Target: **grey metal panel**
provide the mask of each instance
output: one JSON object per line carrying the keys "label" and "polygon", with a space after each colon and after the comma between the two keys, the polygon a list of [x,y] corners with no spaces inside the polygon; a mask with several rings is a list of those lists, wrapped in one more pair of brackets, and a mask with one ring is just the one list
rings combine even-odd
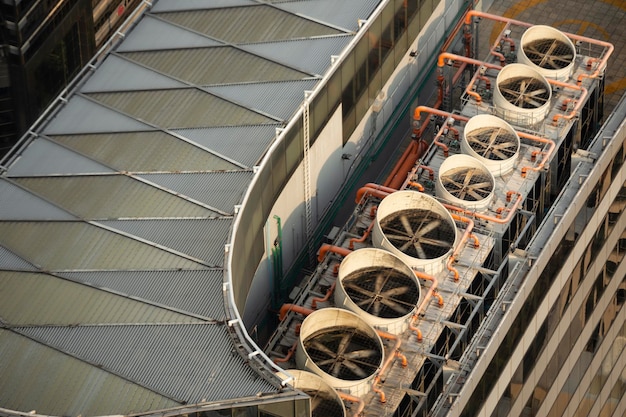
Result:
{"label": "grey metal panel", "polygon": [[8,170],[8,176],[67,174],[94,173],[108,173],[114,171],[109,168],[72,151],[50,141],[42,137],[38,137],[31,143],[23,153]]}
{"label": "grey metal panel", "polygon": [[[190,323],[199,321],[193,317],[155,306],[143,302],[85,285],[42,273],[5,271],[0,271],[0,316],[4,322],[12,326],[49,325],[69,326],[90,324],[115,323]],[[38,307],[28,309],[23,307],[30,304]]]}
{"label": "grey metal panel", "polygon": [[[135,326],[131,325],[103,326],[47,327],[18,328],[17,331],[64,351],[71,351],[77,357],[99,365],[104,369],[174,399],[192,404],[202,401],[216,401],[256,395],[257,393],[276,392],[276,388],[258,376],[246,361],[233,352],[233,347],[226,329],[227,323]],[[106,349],[94,349],[93,346],[106,346]]]}
{"label": "grey metal panel", "polygon": [[234,205],[241,203],[244,193],[253,177],[252,171],[207,172],[203,173],[151,174],[140,175],[148,181],[156,183],[176,193],[182,194],[229,214],[234,215]]}
{"label": "grey metal panel", "polygon": [[215,150],[218,154],[223,155],[248,167],[254,166],[260,159],[274,139],[276,135],[276,129],[283,126],[279,124],[265,124],[259,125],[206,128],[186,129],[175,130],[176,132],[201,146]]}
{"label": "grey metal panel", "polygon": [[230,46],[201,48],[125,53],[125,57],[148,67],[195,85],[224,84],[263,81],[298,80],[312,76],[307,74]]}
{"label": "grey metal panel", "polygon": [[[243,49],[308,73],[319,75],[324,75],[331,65],[331,55],[340,55],[342,51],[353,38],[352,34],[345,35],[306,39],[289,40],[276,42],[248,44],[240,46]],[[311,51],[317,51],[312,54]]]}
{"label": "grey metal panel", "polygon": [[258,2],[250,0],[213,0],[209,1],[203,0],[160,0],[153,6],[152,10],[153,12],[174,11],[178,11],[194,9],[204,9],[253,5],[259,4]]}
{"label": "grey metal panel", "polygon": [[52,139],[91,158],[117,170],[127,172],[178,171],[232,170],[241,168],[226,160],[175,136],[159,131],[141,132],[107,133],[100,134],[55,136]]}
{"label": "grey metal panel", "polygon": [[161,249],[83,222],[16,222],[0,221],[0,244],[26,260],[49,271],[75,270],[111,270],[178,269],[199,269],[203,267],[197,263]]}
{"label": "grey metal panel", "polygon": [[[38,343],[11,330],[0,329],[0,384],[0,403],[2,407],[27,413],[33,409],[38,414],[51,415],[96,416],[136,412],[175,407],[179,404],[146,388],[130,382],[100,368],[44,345]],[[26,376],[46,376],[44,377],[24,377]]]}
{"label": "grey metal panel", "polygon": [[222,286],[224,270],[220,269],[203,269],[201,270],[177,270],[161,271],[157,270],[143,271],[108,271],[70,272],[60,273],[61,276],[97,287],[108,288],[116,292],[122,293],[138,299],[197,315],[218,320],[223,320],[227,317],[224,308],[224,297]]}
{"label": "grey metal panel", "polygon": [[197,10],[182,12],[158,13],[159,17],[198,32],[226,42],[235,44],[273,41],[331,35],[336,35],[344,32],[295,15],[270,6],[261,4],[256,6],[244,7],[233,7],[205,10]]}
{"label": "grey metal panel", "polygon": [[37,269],[34,266],[26,261],[0,245],[0,269],[13,270],[21,270],[32,271]]}
{"label": "grey metal panel", "polygon": [[8,181],[4,178],[0,178],[0,218],[6,220],[77,220],[74,216],[69,213],[50,203],[39,198],[31,193]]}
{"label": "grey metal panel", "polygon": [[74,95],[69,101],[44,129],[43,133],[48,135],[61,134],[93,133],[106,132],[144,131],[152,128],[138,121],[102,106],[78,95]]}
{"label": "grey metal panel", "polygon": [[219,214],[204,207],[181,198],[175,195],[125,175],[97,175],[62,177],[58,176],[46,177],[33,177],[13,178],[17,183],[52,202],[86,220],[121,218],[189,217],[214,217]]}
{"label": "grey metal panel", "polygon": [[[156,50],[214,46],[222,43],[198,34],[168,23],[147,14],[143,16],[140,24],[133,28],[116,50],[120,52],[124,51]],[[159,1],[153,8],[153,11],[168,2]],[[170,3],[176,5],[183,2],[175,1]]]}
{"label": "grey metal panel", "polygon": [[241,84],[204,87],[208,90],[223,97],[238,101],[247,107],[256,109],[280,119],[286,122],[291,118],[298,109],[300,104],[304,101],[304,94],[305,90],[313,90],[319,79],[309,79],[300,81],[270,82],[247,84]]}
{"label": "grey metal panel", "polygon": [[288,2],[275,2],[278,6],[284,9],[300,15],[306,16],[319,21],[327,22],[332,25],[344,28],[350,31],[358,31],[358,19],[367,20],[381,0],[344,0],[340,1],[332,0],[308,0],[310,1]]}
{"label": "grey metal panel", "polygon": [[[146,220],[114,220],[100,222],[105,226],[129,233],[133,235],[200,260],[209,267],[222,267],[224,262],[224,248],[229,236],[229,232],[233,222],[233,218],[216,218],[214,219],[196,219]],[[156,266],[147,266],[151,269],[161,269]]]}
{"label": "grey metal panel", "polygon": [[96,100],[113,107],[138,119],[145,120],[158,126],[170,129],[190,127],[202,127],[273,123],[273,120],[215,96],[194,88],[135,92],[113,93],[98,93],[90,95]]}
{"label": "grey metal panel", "polygon": [[115,55],[108,55],[99,68],[79,90],[84,93],[102,91],[127,91],[153,89],[174,88],[181,88],[186,86],[183,83],[132,63]]}

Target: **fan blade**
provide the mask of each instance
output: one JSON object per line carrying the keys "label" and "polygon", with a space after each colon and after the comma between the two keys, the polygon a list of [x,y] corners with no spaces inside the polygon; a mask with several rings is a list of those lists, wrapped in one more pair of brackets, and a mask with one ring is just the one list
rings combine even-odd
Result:
{"label": "fan blade", "polygon": [[408,313],[412,307],[412,306],[408,308],[407,309],[405,305],[390,299],[381,299],[380,302],[392,309],[398,313],[403,315]]}
{"label": "fan blade", "polygon": [[378,351],[374,349],[361,349],[363,350],[358,350],[344,354],[344,358],[349,359],[359,359],[370,358],[376,356],[378,353]]}
{"label": "fan blade", "polygon": [[348,346],[352,336],[350,333],[345,333],[342,337],[337,350],[337,354],[342,356],[345,352]]}
{"label": "fan blade", "polygon": [[334,352],[325,345],[320,342],[316,340],[313,340],[309,342],[308,346],[309,348],[313,348],[327,355],[332,358],[336,357],[336,352]]}
{"label": "fan blade", "polygon": [[368,376],[368,374],[355,364],[352,362],[346,360],[342,362],[343,366],[347,368],[356,375],[360,377],[360,378],[364,378]]}
{"label": "fan blade", "polygon": [[419,243],[420,242],[415,242],[414,246],[419,258],[422,259],[428,259],[428,257],[422,247]]}
{"label": "fan blade", "polygon": [[424,236],[426,234],[438,228],[441,224],[441,220],[433,220],[425,226],[416,231],[415,236],[418,237]]}
{"label": "fan blade", "polygon": [[407,216],[402,215],[400,218],[401,223],[405,229],[407,236],[413,236],[414,234],[413,229],[412,231],[412,226],[409,221],[407,217]]}
{"label": "fan blade", "polygon": [[411,287],[404,285],[406,286],[401,286],[390,289],[383,292],[382,295],[386,298],[392,297],[398,295],[404,294],[411,289]]}

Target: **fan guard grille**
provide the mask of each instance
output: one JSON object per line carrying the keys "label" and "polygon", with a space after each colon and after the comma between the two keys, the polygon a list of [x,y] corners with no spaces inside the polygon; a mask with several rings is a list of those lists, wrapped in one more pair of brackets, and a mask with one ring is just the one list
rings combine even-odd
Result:
{"label": "fan guard grille", "polygon": [[414,309],[419,300],[420,293],[414,279],[393,268],[370,267],[358,270],[348,274],[341,282],[351,300],[363,310],[370,314],[383,318],[398,318],[406,315]]}
{"label": "fan guard grille", "polygon": [[459,167],[447,171],[441,175],[441,181],[446,190],[453,196],[459,199],[467,201],[482,201],[490,196],[494,188],[492,178],[488,173],[481,169],[472,167]]}
{"label": "fan guard grille", "polygon": [[311,403],[312,417],[341,416],[345,414],[341,406],[329,393],[322,391],[311,389],[299,389],[311,397]]}
{"label": "fan guard grille", "polygon": [[394,247],[407,255],[421,259],[433,259],[445,255],[453,246],[456,236],[454,228],[449,222],[438,213],[424,209],[409,209],[394,212],[380,220],[380,226],[385,236]]}
{"label": "fan guard grille", "polygon": [[546,84],[541,80],[530,77],[525,77],[521,76],[508,79],[501,82],[498,86],[504,98],[510,103],[520,108],[527,109],[534,109],[539,108],[546,104],[550,98],[550,90]]}
{"label": "fan guard grille", "polygon": [[473,130],[466,134],[466,138],[471,148],[480,156],[486,159],[499,161],[506,160],[515,156],[518,151],[517,137],[510,131],[497,126],[493,127],[481,127]]}
{"label": "fan guard grille", "polygon": [[539,67],[552,70],[556,70],[565,68],[571,64],[574,58],[574,53],[568,44],[558,39],[547,38],[533,41],[523,45],[524,52],[530,61]]}
{"label": "fan guard grille", "polygon": [[303,345],[309,356],[320,369],[336,378],[353,381],[364,379],[372,375],[377,371],[383,356],[380,346],[376,341],[358,329],[342,326],[337,326],[332,328],[322,329],[312,334],[304,340]]}

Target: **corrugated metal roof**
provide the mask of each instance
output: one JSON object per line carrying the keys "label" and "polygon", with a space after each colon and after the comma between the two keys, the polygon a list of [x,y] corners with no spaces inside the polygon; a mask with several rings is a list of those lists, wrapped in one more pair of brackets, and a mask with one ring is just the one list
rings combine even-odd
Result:
{"label": "corrugated metal roof", "polygon": [[[275,388],[262,378],[255,377],[255,373],[240,356],[232,353],[232,346],[214,343],[218,340],[229,339],[225,323],[216,324],[159,325],[141,326],[134,325],[20,328],[14,330],[65,352],[72,352],[75,356],[154,391],[184,403],[196,403],[203,400],[210,401],[224,400],[266,392],[275,392]],[[222,378],[221,375],[239,375],[248,377],[246,385],[236,378]],[[107,347],[103,349],[93,349],[93,345]]]}
{"label": "corrugated metal roof", "polygon": [[9,181],[4,178],[0,178],[0,214],[0,218],[6,220],[76,220],[76,217],[52,204],[42,200],[26,190]]}
{"label": "corrugated metal roof", "polygon": [[[222,267],[224,262],[224,246],[228,242],[229,232],[232,225],[232,218],[218,218],[214,219],[198,219],[148,220],[120,220],[102,221],[101,224],[113,228],[188,255],[201,261],[205,264],[212,267]],[[152,269],[160,269],[153,266]]]}
{"label": "corrugated metal roof", "polygon": [[[214,40],[202,35],[189,31],[150,15],[146,15],[141,22],[125,39],[123,43],[117,48],[117,52],[128,51],[139,51],[202,47],[221,45],[222,43]],[[159,1],[153,8],[153,11],[157,10],[159,6],[168,2]],[[170,3],[176,5],[184,3],[183,1],[175,1]],[[207,1],[201,0],[204,4]]]}
{"label": "corrugated metal roof", "polygon": [[45,177],[32,177],[12,178],[15,182],[61,207],[86,220],[121,218],[195,217],[216,217],[218,213],[135,179],[125,175],[91,175],[64,177],[59,176]]}
{"label": "corrugated metal roof", "polygon": [[[342,35],[303,39],[278,41],[274,42],[248,44],[240,46],[243,49],[260,55],[301,71],[321,76],[327,71],[331,62],[331,56],[334,55],[338,56],[348,43],[353,39],[352,35],[343,34]],[[313,49],[317,52],[314,54],[310,53]]]}
{"label": "corrugated metal roof", "polygon": [[177,12],[161,13],[155,14],[161,18],[227,43],[240,44],[332,35],[336,35],[344,32],[340,30],[312,21],[270,6],[262,5],[239,7],[228,7],[202,10],[202,9]]}
{"label": "corrugated metal roof", "polygon": [[224,271],[215,267],[214,269],[151,271],[98,271],[76,272],[63,272],[58,275],[93,286],[110,289],[115,292],[123,294],[158,305],[166,306],[170,308],[211,319],[224,320],[225,315],[222,284]]}
{"label": "corrugated metal roof", "polygon": [[120,269],[135,270],[158,269],[198,269],[202,267],[197,263],[159,248],[145,244],[139,241],[84,222],[22,222],[0,221],[0,234],[3,246],[24,259],[48,271],[79,270],[103,270]]}
{"label": "corrugated metal roof", "polygon": [[[372,3],[349,0],[339,5],[316,0],[270,5],[248,0],[154,0],[130,30],[78,84],[75,92],[55,106],[41,126],[33,127],[33,139],[19,157],[12,160],[0,183],[0,318],[0,404],[11,409],[58,415],[101,415],[138,413],[206,400],[216,402],[282,390],[270,374],[255,368],[256,359],[242,357],[229,332],[228,321],[233,319],[223,292],[225,246],[232,232],[234,207],[240,204],[260,160],[302,102],[305,90],[312,90],[331,65],[330,55],[339,55],[354,36],[352,29]],[[327,21],[313,17],[316,4],[340,12]],[[349,17],[348,3],[354,7],[354,16]]]}
{"label": "corrugated metal roof", "polygon": [[[131,413],[173,407],[179,404],[138,384],[131,382],[101,368],[39,343],[14,331],[0,328],[0,376],[0,404],[5,408],[16,410],[43,412],[53,415],[82,415],[87,416]],[[21,375],[26,377],[7,377]]]}
{"label": "corrugated metal roof", "polygon": [[350,31],[358,31],[358,19],[367,20],[380,2],[379,0],[344,0],[340,1],[332,0],[310,0],[308,1],[270,1],[280,6],[283,9],[299,15],[308,17],[314,20],[322,21]]}
{"label": "corrugated metal roof", "polygon": [[234,215],[234,206],[240,202],[243,198],[243,191],[240,193],[236,190],[245,190],[245,187],[249,184],[253,177],[253,173],[250,169],[246,171],[196,172],[197,173],[175,174],[164,173],[146,174],[140,176],[150,182],[157,183],[166,188],[180,194],[185,195],[196,201],[201,202],[228,215]]}
{"label": "corrugated metal roof", "polygon": [[93,99],[116,109],[135,118],[146,121],[151,124],[169,129],[174,129],[188,127],[201,127],[275,123],[276,121],[248,109],[207,93],[195,88],[188,88],[184,89],[160,90],[133,92],[105,93],[94,93],[90,95]]}
{"label": "corrugated metal roof", "polygon": [[159,131],[143,132],[106,133],[100,134],[55,136],[51,139],[118,171],[133,172],[168,171],[172,172],[189,171],[202,171],[213,170],[217,171],[238,169],[238,166],[227,160],[202,148],[213,148],[201,143],[199,147],[171,134]]}
{"label": "corrugated metal roof", "polygon": [[48,135],[111,132],[146,131],[153,128],[140,121],[117,112],[79,95],[73,95],[60,112],[55,115],[51,122],[46,125],[42,133]]}
{"label": "corrugated metal roof", "polygon": [[309,90],[313,90],[315,86],[320,80],[310,79],[308,80],[284,82],[272,82],[252,84],[245,84],[225,85],[206,87],[207,90],[215,93],[225,98],[236,100],[248,107],[257,109],[278,119],[288,121],[295,113],[298,109],[298,107],[304,100],[304,91]]}
{"label": "corrugated metal roof", "polygon": [[[0,271],[0,316],[7,326],[68,326],[109,323],[184,323],[199,322],[195,318],[99,289],[43,273]],[[27,304],[37,305],[37,308],[29,309],[19,308]]]}
{"label": "corrugated metal roof", "polygon": [[276,136],[276,129],[283,126],[280,124],[266,124],[262,125],[236,126],[205,128],[183,129],[175,130],[175,132],[187,138],[197,144],[213,150],[220,154],[240,163],[247,167],[251,167],[257,164],[269,146]]}
{"label": "corrugated metal roof", "polygon": [[184,81],[197,85],[225,84],[246,82],[298,80],[312,76],[307,74],[231,46],[223,46],[221,47],[201,48],[139,52],[131,52],[123,54],[124,57],[158,71]]}
{"label": "corrugated metal roof", "polygon": [[100,70],[95,72],[81,88],[80,91],[84,93],[103,91],[131,91],[151,89],[182,88],[187,86],[184,83],[133,63],[116,55],[109,55],[100,66]]}

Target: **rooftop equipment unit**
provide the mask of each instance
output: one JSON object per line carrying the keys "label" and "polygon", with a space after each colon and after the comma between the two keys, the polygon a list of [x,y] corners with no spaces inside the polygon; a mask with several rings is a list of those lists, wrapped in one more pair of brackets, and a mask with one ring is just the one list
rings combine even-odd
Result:
{"label": "rooftop equipment unit", "polygon": [[477,159],[495,176],[500,176],[509,172],[514,168],[520,148],[520,138],[513,128],[505,121],[498,117],[487,114],[482,114],[470,118],[465,127],[460,145],[461,151]]}
{"label": "rooftop equipment unit", "polygon": [[302,323],[296,353],[296,361],[298,368],[310,371],[323,378],[328,384],[337,389],[347,390],[352,395],[360,396],[369,392],[371,388],[371,383],[377,372],[381,369],[384,358],[384,347],[381,339],[375,330],[356,314],[344,309],[330,307],[314,311]]}
{"label": "rooftop equipment unit", "polygon": [[[294,378],[288,383],[293,387],[305,393],[311,397],[311,417],[326,417],[330,416],[345,417],[346,411],[344,404],[337,392],[326,382],[319,376],[310,372],[294,369],[290,369],[285,372]],[[281,377],[286,377],[286,375],[281,375]]]}
{"label": "rooftop equipment unit", "polygon": [[553,27],[541,25],[537,25],[529,28],[525,31],[521,38],[521,48],[518,49],[518,62],[531,66],[544,76],[544,77],[564,81],[571,77],[574,70],[574,63],[576,56],[576,50],[571,40],[564,34]]}
{"label": "rooftop equipment unit", "polygon": [[377,328],[393,334],[400,334],[408,328],[409,320],[420,301],[421,291],[417,278],[409,266],[398,257],[387,251],[374,248],[363,248],[355,251],[346,256],[341,263],[338,274],[337,283],[334,295],[336,306],[346,308],[356,313],[368,323]]}
{"label": "rooftop equipment unit", "polygon": [[493,101],[497,115],[516,125],[523,126],[530,126],[542,121],[550,110],[552,94],[551,86],[543,75],[537,70],[525,64],[516,63],[507,65],[499,71],[496,81],[496,87],[493,94]]}
{"label": "rooftop equipment unit", "polygon": [[387,250],[396,255],[411,267],[429,274],[433,275],[441,271],[455,246],[457,238],[456,226],[449,212],[434,198],[423,193],[412,191],[398,191],[387,196],[380,203],[376,213],[376,217],[372,231],[372,240],[375,247]]}
{"label": "rooftop equipment unit", "polygon": [[436,184],[436,192],[438,196],[454,205],[473,210],[486,210],[493,199],[495,184],[495,179],[491,172],[477,159],[468,155],[459,154],[448,157],[444,160],[439,169],[439,173]]}

